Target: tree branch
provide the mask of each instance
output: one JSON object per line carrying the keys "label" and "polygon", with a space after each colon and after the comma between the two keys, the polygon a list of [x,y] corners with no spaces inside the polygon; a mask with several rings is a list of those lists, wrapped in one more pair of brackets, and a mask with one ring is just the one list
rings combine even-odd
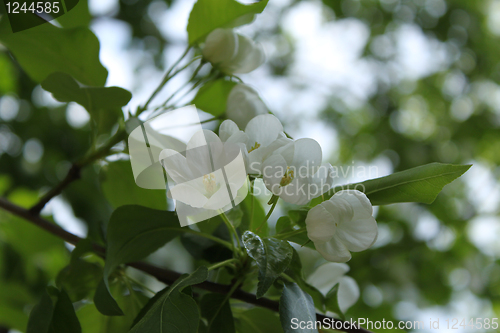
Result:
{"label": "tree branch", "polygon": [[[0,207],[7,211],[24,219],[71,244],[75,245],[83,239],[67,231],[55,224],[37,215],[33,215],[30,211],[14,204],[3,198],[0,198]],[[150,275],[162,282],[168,285],[173,284],[181,275],[180,273],[159,267],[143,262],[134,262],[127,265]],[[238,288],[230,297],[277,312],[279,311],[279,303],[270,299],[262,298],[257,299],[255,295],[244,291]],[[327,319],[332,323],[338,322],[342,322],[343,331],[350,333],[373,333],[361,327],[351,326],[349,322],[336,319],[317,313],[315,318],[320,321]],[[232,285],[225,285],[207,281],[194,286],[208,291],[226,294],[231,290]],[[103,256],[105,255],[105,249],[98,245],[93,245],[96,252]]]}
{"label": "tree branch", "polygon": [[126,138],[126,131],[123,129],[119,129],[117,133],[109,139],[107,143],[92,153],[88,154],[81,160],[79,162],[73,163],[65,178],[57,185],[45,194],[29,211],[31,215],[38,215],[45,206],[51,199],[60,194],[63,190],[65,188],[74,181],[80,178],[81,169],[85,166],[107,155],[112,148],[114,146],[121,141]]}

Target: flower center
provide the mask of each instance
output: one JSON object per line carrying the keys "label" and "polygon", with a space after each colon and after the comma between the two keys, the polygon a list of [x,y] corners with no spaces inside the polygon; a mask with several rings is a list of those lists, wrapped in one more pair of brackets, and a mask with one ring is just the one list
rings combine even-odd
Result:
{"label": "flower center", "polygon": [[248,150],[248,154],[249,153],[257,149],[261,146],[258,142],[255,142],[255,145]]}
{"label": "flower center", "polygon": [[208,174],[203,176],[203,183],[207,192],[209,196],[213,195],[216,191],[217,189],[216,182],[216,178],[214,174],[212,173]]}
{"label": "flower center", "polygon": [[289,167],[287,167],[285,174],[282,178],[280,182],[280,186],[282,187],[287,185],[291,183],[293,181],[294,177],[294,171],[289,169],[291,168]]}

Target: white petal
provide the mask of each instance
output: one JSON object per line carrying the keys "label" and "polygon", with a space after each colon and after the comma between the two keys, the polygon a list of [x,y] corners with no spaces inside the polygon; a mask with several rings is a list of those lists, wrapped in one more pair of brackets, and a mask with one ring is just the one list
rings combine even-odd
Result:
{"label": "white petal", "polygon": [[218,28],[213,31],[206,37],[205,44],[203,48],[203,54],[204,58],[211,62],[212,64],[216,65],[220,63],[228,62],[236,56],[238,49],[238,38],[236,34],[230,29],[224,29]]}
{"label": "white petal", "polygon": [[346,223],[343,223],[338,226],[336,235],[340,238],[350,251],[357,252],[365,250],[372,246],[376,239],[378,234],[378,230],[376,220],[371,216],[364,219],[354,219],[350,222]]}
{"label": "white petal", "polygon": [[279,194],[281,190],[280,189],[280,183],[286,171],[287,166],[285,161],[281,155],[272,155],[263,163],[262,172],[263,176],[263,180],[266,186],[269,190],[275,194]]}
{"label": "white petal", "polygon": [[307,230],[307,234],[308,238],[314,242],[327,242],[332,238],[335,233],[336,227],[334,223],[333,216],[326,210],[324,206],[320,204],[312,208],[308,213],[305,221]]}
{"label": "white petal", "polygon": [[359,216],[357,215],[353,218],[361,218],[369,216],[372,216],[373,210],[371,203],[365,194],[357,190],[342,190],[344,191],[337,192],[334,196],[340,197],[346,200],[354,207],[355,213],[360,214]]}
{"label": "white petal", "polygon": [[262,146],[267,146],[274,142],[278,137],[279,133],[283,131],[283,127],[281,123],[275,116],[270,114],[256,116],[256,117],[249,121],[245,129],[245,133],[249,136],[249,145],[252,146],[256,143],[260,144]]}
{"label": "white petal", "polygon": [[326,260],[334,262],[348,262],[351,258],[351,254],[343,243],[334,235],[329,242],[315,242],[314,244],[317,250]]}
{"label": "white petal", "polygon": [[190,206],[197,208],[201,208],[208,202],[208,198],[206,198],[203,194],[193,187],[188,183],[183,183],[172,187],[169,191],[173,199],[180,201]]}
{"label": "white petal", "polygon": [[218,191],[212,195],[204,205],[203,208],[214,210],[217,210],[222,208],[231,203],[231,199],[230,197],[225,183],[222,183],[221,186]]}
{"label": "white petal", "polygon": [[312,171],[320,166],[322,161],[322,152],[321,148],[319,144],[316,140],[308,138],[300,139],[295,141],[295,147],[292,165],[296,169],[295,174],[304,176],[312,174]]}
{"label": "white petal", "polygon": [[333,197],[328,200],[320,204],[325,207],[333,217],[334,222],[338,227],[344,224],[350,223],[353,217],[354,213],[352,206],[345,200],[337,197]]}
{"label": "white petal", "polygon": [[353,305],[357,302],[360,296],[360,292],[359,287],[357,283],[353,278],[348,276],[345,276],[341,278],[338,291],[338,301],[340,309],[344,313]]}
{"label": "white petal", "polygon": [[250,39],[244,36],[238,34],[238,43],[237,41],[238,48],[237,52],[233,58],[229,62],[225,62],[221,64],[221,69],[225,72],[229,74],[240,74],[247,73],[252,71],[261,65],[265,61],[264,53],[261,46],[255,43]]}
{"label": "white petal", "polygon": [[237,84],[231,91],[228,97],[226,111],[227,117],[232,120],[238,125],[240,129],[244,129],[250,120],[256,116],[268,113],[267,108],[255,90],[244,84]]}
{"label": "white petal", "polygon": [[241,132],[240,131],[237,125],[234,121],[228,119],[224,121],[220,124],[219,131],[219,136],[222,142],[226,142],[231,136],[239,132]]}
{"label": "white petal", "polygon": [[311,275],[307,277],[307,282],[317,288],[321,292],[326,295],[334,285],[340,282],[345,274],[349,271],[349,266],[344,263],[337,263],[329,262],[319,266]]}
{"label": "white petal", "polygon": [[174,182],[178,184],[184,182],[189,181],[195,178],[192,173],[188,165],[185,157],[178,152],[170,149],[164,149],[160,154],[159,158],[169,177],[171,177]]}

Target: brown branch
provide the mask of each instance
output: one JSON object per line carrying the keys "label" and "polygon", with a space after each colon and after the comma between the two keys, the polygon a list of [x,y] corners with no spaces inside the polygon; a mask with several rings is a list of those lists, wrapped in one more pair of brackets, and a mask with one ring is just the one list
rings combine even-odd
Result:
{"label": "brown branch", "polygon": [[33,215],[38,215],[45,206],[51,199],[60,194],[70,184],[74,181],[80,178],[81,169],[85,166],[97,160],[106,156],[112,148],[114,146],[121,141],[126,138],[126,134],[125,130],[121,129],[112,137],[111,137],[107,143],[92,153],[88,155],[79,162],[73,163],[65,178],[58,184],[44,195],[42,197],[29,211]]}
{"label": "brown branch", "polygon": [[[0,207],[9,212],[21,217],[37,226],[69,243],[75,245],[83,239],[67,231],[53,223],[37,215],[33,215],[30,211],[14,204],[3,198],[0,198]],[[173,284],[181,275],[180,273],[159,267],[143,262],[135,262],[126,264],[154,277],[158,280],[168,285]],[[277,312],[279,312],[279,303],[270,299],[262,298],[257,299],[255,295],[244,291],[238,288],[230,297]],[[317,313],[316,320],[322,321],[326,319],[331,323],[341,322],[343,326],[342,330],[349,333],[373,333],[361,327],[351,326],[349,322],[336,319]],[[208,281],[206,281],[194,286],[205,290],[218,293],[227,294],[232,286],[220,284]],[[98,245],[93,245],[96,252],[104,257],[105,249]]]}

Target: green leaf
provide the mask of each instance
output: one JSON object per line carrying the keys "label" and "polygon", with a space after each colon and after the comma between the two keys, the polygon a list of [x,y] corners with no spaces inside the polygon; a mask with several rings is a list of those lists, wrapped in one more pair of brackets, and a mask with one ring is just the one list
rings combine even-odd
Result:
{"label": "green leaf", "polygon": [[96,123],[100,132],[108,132],[123,116],[122,107],[128,104],[132,96],[130,92],[122,88],[116,87],[81,87],[75,79],[69,75],[61,72],[57,72],[49,75],[41,84],[44,89],[52,93],[55,99],[62,102],[75,102],[83,106],[89,113],[91,117]]}
{"label": "green leaf", "polygon": [[[456,165],[436,163],[431,163],[379,178],[374,179],[359,183],[338,186],[331,190],[325,195],[325,199],[329,198],[335,193],[344,189],[356,189],[365,193],[373,205],[383,205],[406,202],[419,202],[429,204],[433,202],[443,187],[462,175],[472,166],[470,165]],[[314,199],[313,205],[322,202],[321,198]]]}
{"label": "green leaf", "polygon": [[97,264],[88,262],[78,258],[74,260],[59,273],[56,279],[56,284],[59,288],[63,288],[67,291],[68,295],[73,302],[81,300],[91,294],[97,287],[99,282],[102,278],[102,267]]}
{"label": "green leaf", "polygon": [[315,307],[321,311],[325,313],[325,298],[321,292],[313,286],[309,284],[304,280],[302,272],[302,264],[299,256],[296,250],[293,248],[293,256],[291,261],[285,273],[293,279],[301,289],[311,296],[313,300]]}
{"label": "green leaf", "polygon": [[150,190],[141,188],[135,183],[130,161],[115,161],[103,167],[100,174],[101,186],[104,193],[109,202],[116,208],[120,206],[135,204],[155,209],[163,210],[167,210],[167,202],[165,190]]}
{"label": "green leaf", "polygon": [[94,301],[95,306],[99,311],[101,313],[107,316],[123,316],[124,313],[112,295],[109,289],[109,286],[107,282],[105,282],[106,276],[99,283],[95,292],[93,301]]}
{"label": "green leaf", "polygon": [[317,329],[312,328],[298,329],[292,329],[292,318],[294,321],[315,322],[316,320],[316,315],[312,298],[306,293],[295,283],[285,283],[280,301],[279,309],[281,325],[285,333],[318,333]]}
{"label": "green leaf", "polygon": [[209,293],[204,295],[200,302],[201,314],[208,322],[208,328],[207,333],[236,333],[233,316],[229,302],[225,294]]}
{"label": "green leaf", "polygon": [[236,316],[236,326],[238,333],[283,333],[283,329],[281,327],[279,318],[275,312],[262,308],[253,308],[240,313]]}
{"label": "green leaf", "polygon": [[268,223],[262,224],[262,221],[264,221],[266,214],[261,204],[257,198],[250,194],[249,193],[240,205],[245,212],[242,221],[241,227],[242,231],[250,230],[254,231],[262,225],[257,234],[262,237],[269,236],[269,230]]}
{"label": "green leaf", "polygon": [[111,273],[118,265],[139,260],[149,255],[168,242],[175,238],[182,231],[178,220],[174,212],[156,210],[136,205],[128,205],[117,208],[113,213],[108,224],[107,235],[106,261],[104,269],[104,283],[107,293],[99,293],[100,298],[93,298],[99,310],[105,306],[100,306],[100,302],[105,300],[106,308],[111,310],[116,316],[121,314],[112,306],[110,305],[108,294],[110,297],[108,279]]}
{"label": "green leaf", "polygon": [[58,28],[51,24],[45,24],[12,34],[7,18],[3,17],[0,23],[0,42],[9,49],[25,72],[36,82],[41,82],[54,72],[65,72],[84,84],[96,86],[104,86],[107,76],[107,71],[99,61],[99,42],[96,36],[87,28],[80,27],[69,29]]}
{"label": "green leaf", "polygon": [[194,5],[191,11],[187,27],[189,45],[191,45],[198,41],[217,28],[224,27],[232,27],[248,23],[252,21],[255,14],[261,13],[267,5],[268,0],[264,0],[250,5],[245,5],[235,0],[198,0]]}
{"label": "green leaf", "polygon": [[40,301],[31,311],[26,332],[29,333],[58,333],[62,332],[69,333],[81,333],[81,329],[80,324],[74,310],[73,304],[64,290],[60,291],[53,287],[48,287],[46,291],[44,292]]}
{"label": "green leaf", "polygon": [[173,284],[162,291],[149,302],[146,306],[147,311],[141,311],[135,321],[136,323],[129,332],[132,333],[168,333],[172,332],[193,333],[197,332],[200,316],[198,306],[192,297],[182,292],[185,287],[201,283],[208,278],[208,270],[205,266],[201,266],[191,274],[184,274]]}
{"label": "green leaf", "polygon": [[212,81],[201,87],[192,101],[191,104],[195,104],[196,108],[200,109],[217,117],[225,113],[227,104],[227,99],[229,94],[232,89],[237,83],[223,79],[217,79],[219,80]]}
{"label": "green leaf", "polygon": [[242,240],[249,256],[255,260],[259,268],[258,280],[259,280],[256,297],[259,298],[264,295],[279,275],[285,271],[292,259],[293,253],[293,249],[290,244],[286,241],[270,238],[262,238],[250,231],[246,231],[242,236]]}

